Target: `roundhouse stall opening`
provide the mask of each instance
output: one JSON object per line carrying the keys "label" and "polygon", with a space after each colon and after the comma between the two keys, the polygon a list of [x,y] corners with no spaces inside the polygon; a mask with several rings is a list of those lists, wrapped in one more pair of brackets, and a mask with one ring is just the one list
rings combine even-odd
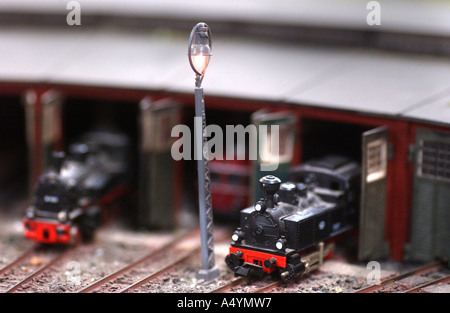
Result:
{"label": "roundhouse stall opening", "polygon": [[[50,89],[32,89],[27,93],[26,102],[29,103],[30,113],[27,117],[27,123],[32,124],[34,114],[39,126],[32,129],[32,143],[40,149],[32,152],[32,167],[34,171],[30,178],[31,185],[36,186],[42,174],[53,171],[63,176],[68,173],[71,159],[92,168],[92,178],[82,176],[80,169],[75,175],[84,181],[76,183],[82,189],[86,184],[93,187],[85,190],[89,194],[99,194],[86,198],[99,200],[82,207],[92,208],[108,206],[106,210],[102,210],[103,219],[113,216],[121,224],[126,227],[154,228],[169,228],[176,225],[176,205],[179,197],[174,195],[178,183],[174,178],[176,171],[174,162],[170,155],[172,127],[179,122],[179,109],[176,101],[147,92],[133,90],[71,86],[60,86]],[[92,159],[106,157],[105,162],[95,163]],[[53,155],[59,151],[63,151],[65,155]],[[50,200],[57,201],[56,197],[46,197]],[[98,217],[98,208],[92,215]]]}
{"label": "roundhouse stall opening", "polygon": [[361,153],[362,147],[361,137],[364,132],[374,128],[370,126],[325,120],[310,118],[303,118],[300,123],[301,127],[301,158],[302,162],[328,155],[339,155],[344,156],[361,163],[362,157]]}
{"label": "roundhouse stall opening", "polygon": [[[286,280],[301,271],[301,264],[289,256],[279,258],[274,249],[274,243],[266,238],[279,238],[275,247],[282,250],[286,245],[295,251],[310,252],[316,249],[321,257],[330,253],[330,239],[344,234],[359,225],[359,233],[353,245],[358,245],[358,256],[361,260],[369,258],[379,258],[387,255],[385,229],[386,220],[388,151],[389,147],[387,126],[383,120],[366,122],[371,118],[365,117],[360,119],[344,114],[339,118],[340,113],[334,112],[328,116],[322,112],[316,112],[316,116],[310,112],[288,108],[274,112],[260,110],[252,114],[252,121],[259,125],[279,125],[279,131],[259,132],[264,137],[258,143],[261,150],[257,160],[252,162],[252,190],[254,198],[259,199],[256,204],[241,211],[241,223],[233,235],[233,243],[225,263],[239,276],[251,276],[257,273],[271,273],[275,263],[282,269],[281,277]],[[319,207],[312,199],[320,199],[333,207],[329,210],[320,212],[312,219],[309,205]],[[262,166],[274,161],[273,153],[278,153],[277,161],[282,161],[271,171],[262,170]],[[264,196],[259,198],[256,189],[258,181]],[[274,219],[279,214],[283,223],[278,224]],[[285,227],[280,235],[276,226]],[[278,144],[280,149],[273,149],[273,144]],[[266,214],[266,208],[275,209]],[[274,143],[271,139],[278,139],[278,143]],[[288,180],[294,183],[282,184]],[[307,254],[305,258],[314,256]]]}
{"label": "roundhouse stall opening", "polygon": [[127,200],[123,208],[125,222],[129,223],[134,227],[148,228],[152,229],[173,227],[176,223],[174,193],[176,183],[174,181],[175,170],[174,162],[170,154],[171,142],[171,128],[178,123],[179,115],[179,109],[177,103],[168,98],[154,98],[145,93],[134,93],[122,90],[114,90],[120,97],[119,101],[110,99],[110,93],[106,92],[96,98],[68,98],[65,103],[64,122],[67,142],[74,140],[82,133],[94,129],[103,129],[108,132],[124,134],[130,141],[131,146],[128,163],[130,174],[130,191],[127,196]]}
{"label": "roundhouse stall opening", "polygon": [[26,111],[21,97],[17,95],[2,95],[0,98],[0,152],[0,190],[2,190],[0,197],[0,201],[5,205],[1,206],[9,210],[14,208],[13,202],[22,199],[27,196],[28,184],[29,162],[30,162],[27,143],[27,134],[25,122],[25,117]]}
{"label": "roundhouse stall opening", "polygon": [[[71,144],[80,142],[86,134],[93,132],[101,132],[115,137],[111,137],[111,143],[115,144],[122,137],[129,141],[129,147],[123,152],[127,159],[126,161],[129,173],[129,190],[126,199],[128,201],[122,201],[116,208],[122,212],[123,217],[130,218],[129,222],[135,223],[137,211],[136,193],[138,154],[138,129],[137,125],[138,105],[136,102],[126,101],[114,101],[107,99],[86,98],[74,96],[67,96],[63,102],[62,114],[63,134],[63,142],[61,145],[68,156],[70,153],[69,149]],[[95,153],[95,151],[87,151],[87,153]]]}
{"label": "roundhouse stall opening", "polygon": [[[78,97],[68,97],[64,100],[63,111],[63,124],[64,146],[68,145],[79,138],[83,134],[89,131],[96,130],[104,130],[112,132],[120,132],[125,134],[135,142],[137,141],[137,103],[124,101],[115,101],[99,99],[89,99]],[[134,145],[136,151],[136,142]]]}
{"label": "roundhouse stall opening", "polygon": [[[352,237],[356,239],[354,243],[357,248],[357,257],[362,260],[375,259],[389,255],[389,248],[386,238],[387,195],[389,144],[387,127],[374,124],[345,115],[341,119],[336,118],[339,114],[329,114],[318,111],[311,116],[303,112],[299,113],[299,143],[297,147],[300,165],[291,170],[293,178],[302,182],[313,179],[318,193],[323,187],[326,192],[323,196],[325,198],[330,197],[330,191],[336,193],[335,197],[339,197],[338,192],[344,189],[349,196],[348,203],[358,211],[354,222],[357,226],[357,231],[352,232],[356,235]],[[304,176],[311,170],[313,178]],[[359,168],[357,173],[352,169],[355,165]],[[328,175],[322,175],[321,172],[328,172]],[[301,164],[307,164],[307,169]],[[329,178],[335,176],[334,180]]]}
{"label": "roundhouse stall opening", "polygon": [[[38,94],[40,106],[36,106],[36,101],[32,107],[34,113],[39,112],[41,127],[36,129],[34,134],[43,134],[33,142],[42,149],[35,155],[33,167],[40,170],[32,175],[33,191],[23,220],[26,237],[42,243],[54,244],[58,243],[69,244],[92,239],[98,227],[113,217],[123,216],[132,217],[136,215],[135,187],[134,182],[137,169],[135,166],[137,158],[136,145],[137,138],[136,121],[137,104],[78,97],[52,89]],[[32,103],[31,96],[28,96],[27,101]]]}

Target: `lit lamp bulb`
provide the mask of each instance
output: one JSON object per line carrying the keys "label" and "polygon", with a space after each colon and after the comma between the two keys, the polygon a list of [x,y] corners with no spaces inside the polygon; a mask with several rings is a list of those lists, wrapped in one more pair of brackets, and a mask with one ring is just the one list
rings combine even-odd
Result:
{"label": "lit lamp bulb", "polygon": [[205,72],[212,54],[211,51],[212,42],[211,41],[211,36],[209,28],[205,23],[198,23],[193,29],[191,33],[189,44],[188,52],[190,64],[195,73],[200,76],[204,75]]}
{"label": "lit lamp bulb", "polygon": [[209,46],[210,45],[202,45],[196,44],[192,46],[191,55],[191,60],[192,64],[195,69],[195,71],[201,75],[203,75],[205,72],[209,62],[211,54],[211,50]]}

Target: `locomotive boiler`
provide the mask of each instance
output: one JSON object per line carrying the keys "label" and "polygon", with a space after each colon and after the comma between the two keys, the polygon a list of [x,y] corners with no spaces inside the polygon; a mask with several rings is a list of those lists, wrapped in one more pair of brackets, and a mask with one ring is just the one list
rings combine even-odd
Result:
{"label": "locomotive boiler", "polygon": [[[228,266],[237,276],[254,277],[260,277],[268,273],[275,275],[286,281],[299,274],[309,272],[319,267],[325,258],[332,255],[334,244],[329,240],[334,237],[352,229],[355,225],[357,218],[357,211],[354,206],[354,199],[348,194],[351,190],[348,180],[353,181],[360,175],[359,167],[356,163],[333,158],[327,158],[325,163],[317,163],[314,168],[302,167],[302,174],[307,174],[304,182],[290,182],[282,183],[277,177],[270,175],[262,177],[259,182],[264,195],[254,206],[246,208],[240,212],[240,226],[232,235],[232,243],[225,261]],[[333,190],[323,182],[340,180],[342,184],[337,184],[335,189],[344,188],[340,190]],[[316,166],[325,168],[318,171]],[[317,174],[321,175],[319,181]]]}
{"label": "locomotive boiler", "polygon": [[129,162],[130,141],[128,137],[121,133],[99,131],[87,132],[78,142],[69,146],[67,155],[61,152],[54,154],[53,166],[41,176],[34,193],[33,204],[27,208],[23,222],[25,230],[25,237],[44,244],[66,244],[91,239],[96,229],[101,224],[103,209],[125,194],[129,188],[130,179]]}

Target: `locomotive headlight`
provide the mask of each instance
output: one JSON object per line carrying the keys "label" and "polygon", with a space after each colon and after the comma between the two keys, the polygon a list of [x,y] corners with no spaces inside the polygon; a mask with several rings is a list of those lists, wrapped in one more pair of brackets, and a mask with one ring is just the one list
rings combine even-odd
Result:
{"label": "locomotive headlight", "polygon": [[259,201],[255,204],[254,209],[259,212],[263,213],[266,209],[267,208],[265,202],[260,200],[261,201]]}
{"label": "locomotive headlight", "polygon": [[33,219],[34,218],[36,214],[35,213],[35,208],[33,207],[29,207],[28,209],[27,207],[26,213],[26,217],[30,219]]}
{"label": "locomotive headlight", "polygon": [[275,244],[276,248],[280,250],[282,250],[286,248],[286,240],[283,236],[282,238],[278,239],[276,243]]}
{"label": "locomotive headlight", "polygon": [[240,228],[236,228],[238,229],[233,233],[231,238],[232,238],[233,241],[239,243],[243,240],[244,234],[241,230]]}
{"label": "locomotive headlight", "polygon": [[64,211],[62,211],[58,213],[57,217],[59,221],[63,223],[67,221],[68,216],[66,212]]}

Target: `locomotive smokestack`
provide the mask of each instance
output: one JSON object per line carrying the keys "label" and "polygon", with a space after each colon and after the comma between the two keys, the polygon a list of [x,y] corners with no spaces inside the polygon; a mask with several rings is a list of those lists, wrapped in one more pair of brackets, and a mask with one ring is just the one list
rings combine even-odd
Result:
{"label": "locomotive smokestack", "polygon": [[276,193],[280,196],[280,200],[283,202],[288,203],[294,206],[297,202],[297,188],[295,184],[290,182],[285,182],[287,183],[282,183],[278,192]]}
{"label": "locomotive smokestack", "polygon": [[61,151],[59,152],[53,152],[52,156],[53,158],[53,163],[54,169],[58,174],[60,171],[65,157],[65,153]]}
{"label": "locomotive smokestack", "polygon": [[260,179],[260,186],[263,191],[265,195],[265,200],[267,208],[274,208],[275,200],[274,202],[274,197],[275,193],[279,190],[281,184],[281,180],[278,178],[272,175],[268,175],[263,177]]}

